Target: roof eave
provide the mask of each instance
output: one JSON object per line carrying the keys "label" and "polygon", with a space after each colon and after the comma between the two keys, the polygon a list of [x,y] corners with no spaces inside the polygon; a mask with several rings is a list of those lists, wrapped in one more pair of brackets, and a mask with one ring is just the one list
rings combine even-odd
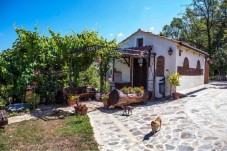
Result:
{"label": "roof eave", "polygon": [[199,49],[185,43],[180,41],[179,44],[180,45],[187,48],[191,49],[199,53],[203,54],[207,56],[209,56],[209,54]]}

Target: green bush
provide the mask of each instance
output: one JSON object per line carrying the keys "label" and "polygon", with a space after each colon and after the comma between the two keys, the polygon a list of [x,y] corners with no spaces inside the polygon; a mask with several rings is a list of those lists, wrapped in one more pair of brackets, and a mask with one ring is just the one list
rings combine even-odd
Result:
{"label": "green bush", "polygon": [[31,109],[37,108],[37,107],[40,102],[40,95],[39,95],[35,93],[31,93],[33,92],[26,94],[26,102],[29,103]]}
{"label": "green bush", "polygon": [[125,87],[121,89],[122,92],[126,94],[130,94],[137,93],[142,94],[143,92],[143,90],[139,87],[132,87],[134,88],[130,87]]}
{"label": "green bush", "polygon": [[100,85],[100,79],[98,71],[99,71],[97,67],[93,65],[92,65],[85,71],[80,72],[79,77],[77,81],[78,81],[77,85],[80,86],[93,86],[99,89]]}
{"label": "green bush", "polygon": [[30,113],[30,111],[31,110],[27,109],[23,112],[28,113]]}
{"label": "green bush", "polygon": [[180,79],[181,75],[178,73],[174,73],[169,75],[166,77],[167,81],[171,84],[170,85],[176,86],[180,86]]}
{"label": "green bush", "polygon": [[142,89],[138,87],[134,87],[133,89],[134,93],[139,93],[139,94],[143,93],[143,90]]}
{"label": "green bush", "polygon": [[0,109],[3,109],[5,107],[6,103],[6,101],[2,98],[0,96]]}
{"label": "green bush", "polygon": [[125,87],[121,89],[122,92],[126,94],[129,94],[130,91],[129,90],[127,87]]}
{"label": "green bush", "polygon": [[102,101],[105,102],[109,99],[109,95],[107,94],[103,94],[102,97]]}
{"label": "green bush", "polygon": [[209,79],[211,80],[215,80],[215,76],[210,76]]}

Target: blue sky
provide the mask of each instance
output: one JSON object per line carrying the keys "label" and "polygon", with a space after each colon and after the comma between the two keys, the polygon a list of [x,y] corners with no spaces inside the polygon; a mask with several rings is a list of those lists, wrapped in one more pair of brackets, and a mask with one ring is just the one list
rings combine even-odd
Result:
{"label": "blue sky", "polygon": [[36,25],[38,25],[41,32],[47,34],[47,26],[51,27],[55,32],[59,32],[63,35],[72,33],[72,31],[76,32],[80,32],[85,29],[91,29],[99,32],[100,36],[103,36],[109,40],[116,38],[119,42],[136,31],[140,28],[146,31],[150,31],[158,35],[163,26],[170,23],[173,17],[177,17],[179,14],[184,12],[186,4],[190,4],[192,0],[19,0],[0,0],[0,51],[12,47],[13,42],[16,40],[17,36],[14,29],[16,25],[20,28],[23,27],[28,30],[33,30]]}

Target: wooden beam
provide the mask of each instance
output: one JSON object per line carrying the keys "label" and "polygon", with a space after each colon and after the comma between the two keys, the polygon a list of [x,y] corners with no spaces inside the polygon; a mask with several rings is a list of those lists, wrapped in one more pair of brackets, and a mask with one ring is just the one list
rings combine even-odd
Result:
{"label": "wooden beam", "polygon": [[129,68],[130,66],[130,58],[128,62],[126,59],[126,57],[123,57],[124,60],[127,64]]}
{"label": "wooden beam", "polygon": [[132,59],[134,58],[130,57],[129,60],[130,58],[130,81],[132,87],[133,85],[133,81],[132,83],[133,79],[132,75],[133,69],[133,60]]}

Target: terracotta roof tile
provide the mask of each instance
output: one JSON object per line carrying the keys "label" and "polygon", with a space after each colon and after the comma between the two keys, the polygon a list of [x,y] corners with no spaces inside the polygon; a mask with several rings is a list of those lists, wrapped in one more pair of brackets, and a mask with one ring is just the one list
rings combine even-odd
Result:
{"label": "terracotta roof tile", "polygon": [[152,46],[150,45],[145,45],[147,46],[135,47],[130,47],[126,49],[129,49],[142,51],[147,51],[152,50]]}
{"label": "terracotta roof tile", "polygon": [[[154,34],[150,32],[148,32],[144,31],[140,29],[125,39],[121,42],[119,43],[122,44],[128,39],[134,35],[139,32],[142,32],[146,34],[158,37],[163,39],[168,40],[180,45],[191,49],[202,54],[209,56],[209,54],[201,50],[186,43],[175,39],[171,39],[167,37],[163,36],[161,36]],[[140,48],[138,47],[131,47],[134,48]],[[145,48],[141,48],[139,49],[143,49]],[[145,46],[144,46],[142,47],[147,47]]]}

